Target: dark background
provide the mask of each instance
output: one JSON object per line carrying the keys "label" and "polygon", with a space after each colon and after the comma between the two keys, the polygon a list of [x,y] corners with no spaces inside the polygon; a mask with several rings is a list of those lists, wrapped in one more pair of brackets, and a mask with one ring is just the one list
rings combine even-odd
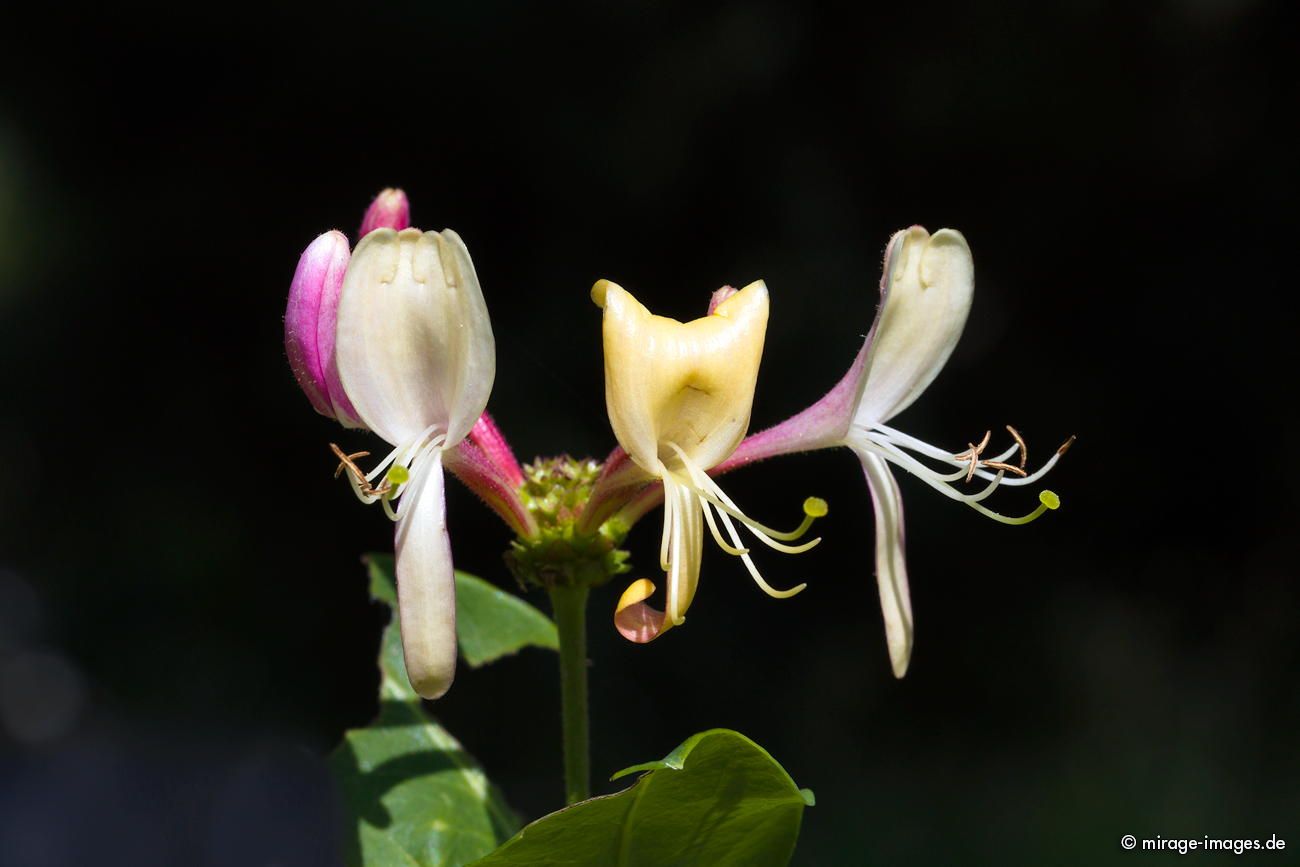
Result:
{"label": "dark background", "polygon": [[[282,304],[299,252],[326,228],[354,232],[370,196],[390,184],[410,192],[416,226],[456,228],[471,247],[498,337],[498,377],[490,406],[519,454],[604,455],[613,443],[604,411],[598,312],[586,295],[595,277],[611,277],[669,316],[699,316],[713,288],[766,278],[773,313],[753,419],[762,428],[801,408],[837,381],[871,322],[881,253],[890,232],[913,223],[962,229],[974,249],[979,285],[968,329],[946,371],[897,425],[934,442],[957,444],[1010,421],[1025,433],[1036,461],[1072,432],[1080,441],[1048,481],[1065,506],[1028,528],[998,526],[902,477],[918,643],[907,679],[891,677],[872,575],[871,511],[864,482],[847,450],[782,459],[729,476],[727,490],[758,517],[784,525],[807,493],[830,500],[822,547],[802,557],[759,556],[773,584],[811,583],[789,602],[763,597],[737,563],[711,549],[689,626],[646,648],[623,643],[608,622],[621,583],[594,594],[591,640],[595,777],[658,756],[704,727],[733,726],[764,744],[819,801],[806,815],[796,865],[1105,863],[1167,858],[1120,851],[1119,837],[1286,838],[1289,851],[1240,856],[1281,864],[1300,854],[1300,592],[1295,579],[1294,280],[1282,268],[1294,259],[1295,147],[1279,132],[1296,108],[1294,37],[1279,2],[1188,2],[814,8],[769,4],[471,4],[193,10],[47,7],[39,21],[9,21],[0,94],[0,863],[29,867],[78,864],[309,865],[335,863],[337,815],[319,756],[375,712],[373,655],[384,614],[368,602],[359,555],[390,546],[391,526],[332,479],[327,441],[376,446],[310,411],[282,357]],[[434,710],[530,817],[560,803],[555,659],[533,650],[460,679]],[[448,503],[457,565],[506,586],[506,529],[455,482]],[[639,576],[653,574],[659,512],[630,537]],[[1033,493],[1013,488],[994,507],[1027,512]]]}

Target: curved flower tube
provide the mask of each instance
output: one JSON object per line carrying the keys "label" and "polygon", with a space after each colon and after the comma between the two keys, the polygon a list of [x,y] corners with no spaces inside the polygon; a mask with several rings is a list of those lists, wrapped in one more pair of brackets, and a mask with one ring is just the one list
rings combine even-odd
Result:
{"label": "curved flower tube", "polygon": [[708,316],[686,323],[654,315],[618,285],[602,279],[592,289],[592,299],[602,308],[607,408],[615,436],[631,462],[621,467],[630,485],[656,480],[662,483],[664,520],[659,559],[667,576],[666,611],[658,611],[645,604],[655,586],[645,578],[632,583],[616,606],[615,625],[627,639],[644,644],[683,622],[698,583],[705,525],[724,552],[740,557],[758,585],[773,597],[789,597],[803,589],[803,583],[788,590],[775,590],[762,577],[743,544],[734,522],[739,522],[764,544],[787,553],[800,553],[818,543],[819,538],[798,546],[785,544],[805,534],[811,520],[790,534],[769,529],[746,515],[706,473],[728,458],[747,431],[768,316],[768,292],[761,280],[716,298]]}

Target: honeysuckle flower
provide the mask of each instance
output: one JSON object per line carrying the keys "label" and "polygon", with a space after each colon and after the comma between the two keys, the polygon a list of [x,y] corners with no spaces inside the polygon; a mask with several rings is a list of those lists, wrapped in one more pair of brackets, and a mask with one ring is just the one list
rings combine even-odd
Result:
{"label": "honeysuckle flower", "polygon": [[[869,488],[876,518],[875,570],[892,667],[897,678],[906,674],[913,643],[913,619],[904,553],[904,524],[901,495],[889,463],[908,471],[942,494],[1002,523],[1024,524],[1059,506],[1059,499],[1050,491],[1041,491],[1039,507],[1024,517],[1007,517],[988,509],[981,503],[999,487],[1032,484],[1052,468],[1074,439],[1069,440],[1040,468],[1031,474],[1026,471],[1027,447],[1017,430],[1007,426],[1014,443],[1000,455],[984,456],[991,434],[961,452],[938,448],[886,424],[915,400],[941,371],[962,333],[973,298],[974,274],[970,249],[961,233],[946,228],[932,235],[919,226],[895,234],[888,245],[880,289],[881,301],[876,318],[852,366],[838,384],[818,402],[779,425],[747,438],[715,474],[775,455],[845,445],[859,457]],[[975,493],[962,493],[956,484],[978,478],[988,483]],[[934,469],[919,458],[948,466],[947,473]]]}
{"label": "honeysuckle flower", "polygon": [[394,448],[372,471],[363,475],[350,456],[340,454],[359,499],[380,503],[396,524],[395,542],[398,607],[406,666],[413,688],[426,699],[442,696],[453,681],[456,660],[455,587],[444,500],[444,455],[470,436],[486,406],[495,374],[495,343],[484,299],[468,252],[458,235],[448,229],[440,233],[380,228],[364,236],[351,257],[339,296],[335,350],[341,383],[361,422]]}
{"label": "honeysuckle flower", "polygon": [[[291,286],[285,316],[285,352],[299,384],[316,410],[350,428],[365,429],[342,387],[334,350],[339,295],[350,255],[347,238],[336,229],[319,236],[302,255]],[[524,480],[519,463],[490,416],[485,411],[476,422],[467,439],[445,455],[445,465],[521,536],[530,537],[537,532],[536,524],[517,493]],[[362,219],[361,236],[379,228],[402,230],[409,226],[409,202],[403,190],[390,188],[378,194]]]}
{"label": "honeysuckle flower", "polygon": [[[708,316],[686,323],[652,314],[620,286],[602,279],[592,288],[592,299],[602,308],[607,410],[615,436],[631,463],[622,468],[639,484],[653,479],[662,483],[664,518],[659,561],[667,576],[665,612],[656,611],[644,602],[656,588],[645,578],[629,585],[616,607],[615,623],[622,635],[636,642],[648,642],[683,621],[698,584],[705,524],[722,550],[741,558],[755,581],[771,596],[788,598],[806,585],[778,591],[765,581],[742,544],[735,522],[745,525],[760,541],[778,550],[795,554],[814,546],[819,538],[797,546],[784,544],[803,535],[812,521],[808,517],[795,532],[781,533],[757,523],[738,508],[706,472],[728,458],[747,432],[768,316],[768,291],[762,281],[716,294]],[[805,511],[824,515],[824,504],[811,504]]]}
{"label": "honeysuckle flower", "polygon": [[[387,188],[374,199],[363,217],[357,255],[369,251],[359,265],[339,230],[320,235],[303,253],[291,285],[285,319],[286,352],[296,378],[316,410],[350,428],[373,430],[394,445],[392,454],[368,474],[355,463],[369,452],[348,453],[330,444],[357,495],[367,503],[379,502],[397,523],[399,598],[408,669],[414,687],[427,697],[436,697],[449,686],[455,663],[453,583],[442,504],[443,468],[457,476],[523,540],[538,537],[538,523],[519,493],[525,478],[517,460],[484,406],[493,380],[495,357],[490,326],[469,255],[455,233],[408,232],[410,209],[405,193]],[[344,380],[341,345],[349,345],[350,385]],[[341,315],[342,296],[351,293],[349,319]]]}

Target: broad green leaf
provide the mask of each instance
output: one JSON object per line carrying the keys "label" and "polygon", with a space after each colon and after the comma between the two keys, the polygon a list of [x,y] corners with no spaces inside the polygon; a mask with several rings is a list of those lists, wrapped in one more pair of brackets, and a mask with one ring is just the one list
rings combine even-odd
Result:
{"label": "broad green leaf", "polygon": [[[329,761],[352,821],[347,841],[347,862],[355,867],[460,867],[492,851],[519,828],[519,822],[475,761],[450,734],[426,714],[408,681],[404,667],[399,630],[394,617],[383,633],[379,662],[381,673],[379,716],[368,728],[349,730]],[[391,578],[386,593],[372,563],[372,595],[393,606]]]}
{"label": "broad green leaf", "polygon": [[[554,623],[544,614],[516,595],[502,591],[483,579],[457,570],[455,574],[456,585],[457,635],[461,657],[473,668],[515,653],[528,645],[558,650],[558,637]],[[393,557],[389,554],[372,554],[367,556],[372,597],[391,606],[396,605]]]}
{"label": "broad green leaf", "polygon": [[527,865],[563,865],[567,867],[666,867],[670,865],[697,865],[701,867],[784,867],[792,856],[805,806],[812,804],[812,792],[799,789],[780,765],[761,747],[737,732],[719,728],[694,735],[663,760],[634,766],[614,776],[646,771],[630,788],[613,795],[590,799],[534,821],[490,855],[474,863],[473,867],[523,867]]}

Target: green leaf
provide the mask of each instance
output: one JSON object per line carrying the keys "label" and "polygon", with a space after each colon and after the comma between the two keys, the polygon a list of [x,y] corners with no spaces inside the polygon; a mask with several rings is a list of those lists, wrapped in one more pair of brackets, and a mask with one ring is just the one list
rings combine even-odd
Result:
{"label": "green leaf", "polygon": [[[330,756],[329,763],[352,821],[346,852],[348,864],[361,867],[460,867],[490,852],[517,830],[520,823],[476,762],[449,733],[424,712],[419,698],[410,686],[404,666],[399,630],[394,617],[383,633],[379,662],[381,673],[379,717],[368,727],[348,731],[339,747]],[[382,573],[371,562],[372,596],[394,606],[391,576],[385,586]]]}
{"label": "green leaf", "polygon": [[[455,574],[457,605],[457,636],[461,656],[471,667],[477,667],[530,646],[558,650],[558,637],[554,623],[543,613],[516,595],[502,591],[489,582],[458,570]],[[393,557],[389,554],[371,554],[366,557],[370,575],[370,590],[372,597],[391,606],[396,605]]]}
{"label": "green leaf", "polygon": [[805,806],[811,804],[811,791],[799,789],[781,766],[762,748],[738,732],[717,728],[693,736],[664,759],[627,768],[614,776],[646,771],[631,787],[615,795],[593,798],[537,820],[527,826],[495,852],[474,863],[473,867],[517,867],[548,864],[582,867],[658,867],[665,865],[696,865],[707,867],[783,867],[791,859]]}

